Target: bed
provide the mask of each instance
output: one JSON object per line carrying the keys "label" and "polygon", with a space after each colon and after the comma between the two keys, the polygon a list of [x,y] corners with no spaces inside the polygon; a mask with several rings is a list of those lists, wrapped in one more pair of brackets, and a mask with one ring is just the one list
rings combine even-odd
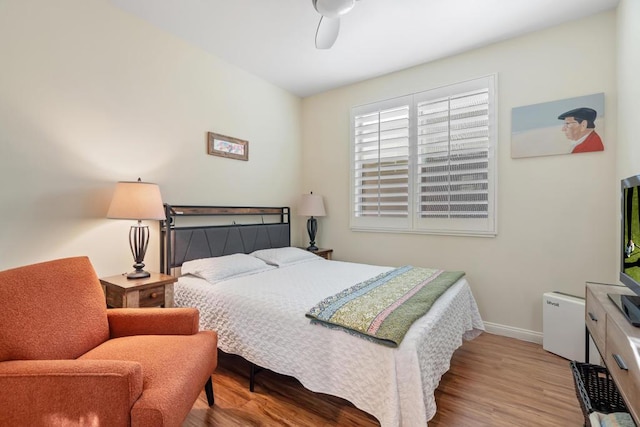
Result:
{"label": "bed", "polygon": [[[386,346],[351,334],[313,324],[306,315],[310,308],[324,298],[393,268],[389,267],[327,260],[302,250],[297,252],[290,247],[289,209],[285,208],[188,207],[166,205],[167,219],[162,226],[162,267],[165,272],[180,275],[174,291],[175,305],[195,307],[200,310],[200,327],[218,331],[220,350],[241,356],[253,364],[297,379],[309,390],[341,397],[377,418],[382,426],[424,426],[436,413],[434,393],[441,377],[449,368],[452,355],[465,339],[472,339],[481,333],[484,327],[470,287],[464,275],[437,299],[427,314],[415,321],[397,347]],[[220,266],[233,257],[252,265],[251,256],[232,254],[251,254],[261,250],[270,256],[267,268],[256,265],[255,271],[239,269],[225,277]],[[198,218],[215,218],[218,225],[181,225],[178,221]]]}

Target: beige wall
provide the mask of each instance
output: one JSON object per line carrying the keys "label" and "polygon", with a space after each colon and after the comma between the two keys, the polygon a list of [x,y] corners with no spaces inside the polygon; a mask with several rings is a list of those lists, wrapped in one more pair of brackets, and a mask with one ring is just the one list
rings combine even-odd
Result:
{"label": "beige wall", "polygon": [[[100,276],[128,271],[132,262],[126,241],[129,222],[104,219],[115,181],[141,178],[160,184],[165,201],[176,204],[294,205],[299,193],[309,191],[324,195],[329,217],[320,218],[319,245],[333,247],[336,259],[392,265],[411,264],[466,270],[486,322],[498,332],[535,340],[541,338],[541,294],[552,289],[581,294],[585,280],[616,281],[617,177],[640,172],[633,128],[639,86],[631,70],[637,70],[640,60],[637,50],[639,31],[631,24],[640,14],[634,0],[621,0],[617,35],[615,11],[301,100],[120,11],[103,0],[9,1],[0,2],[0,186],[0,269],[62,256],[89,255]],[[489,74],[498,73],[499,149],[498,238],[477,238],[352,232],[348,229],[349,107]],[[606,99],[605,152],[531,159],[510,159],[510,113],[514,107],[604,91]],[[240,162],[205,155],[205,134],[208,130],[250,140],[250,162]],[[151,223],[154,234],[146,263],[157,270],[157,228]],[[304,219],[294,216],[294,244],[305,243]],[[616,99],[616,36],[618,43],[620,93]]]}
{"label": "beige wall", "polygon": [[[64,256],[89,255],[99,275],[111,275],[130,270],[133,262],[127,241],[129,222],[105,219],[115,181],[141,179],[158,183],[165,201],[173,204],[264,205],[291,205],[300,192],[300,99],[124,13],[103,0],[8,0],[0,2],[0,221],[0,269]],[[205,140],[207,130],[250,140],[249,163],[206,155]],[[146,260],[149,269],[158,270],[157,223],[151,223],[154,234]]]}
{"label": "beige wall", "polygon": [[[640,20],[640,2],[633,0],[621,0],[617,9],[617,62],[618,104],[617,178],[615,184],[615,191],[619,191],[619,180],[634,175],[640,174],[640,134],[637,129],[636,123],[640,113],[640,82],[638,78],[638,72],[640,68],[640,28],[638,24]],[[621,244],[618,238],[617,245]]]}
{"label": "beige wall", "polygon": [[[554,28],[311,97],[303,100],[303,187],[324,196],[329,216],[320,220],[318,245],[335,248],[335,259],[391,265],[408,264],[466,270],[484,320],[493,331],[536,341],[540,341],[542,293],[554,290],[583,295],[585,280],[610,282],[615,280],[615,254],[617,193],[612,190],[615,186],[616,135],[616,42],[615,11]],[[490,74],[498,73],[498,234],[497,238],[455,237],[384,233],[353,232],[349,230],[349,111],[351,106],[386,99]],[[510,159],[511,108],[600,92],[605,92],[606,126],[604,132],[605,152],[520,159]]]}
{"label": "beige wall", "polygon": [[[617,10],[618,43],[617,48],[618,66],[617,70],[618,84],[618,133],[617,178],[623,178],[633,175],[640,174],[640,133],[637,128],[638,117],[640,117],[640,81],[638,77],[640,69],[640,25],[640,2],[633,0],[621,0]],[[616,189],[619,182],[616,181]]]}

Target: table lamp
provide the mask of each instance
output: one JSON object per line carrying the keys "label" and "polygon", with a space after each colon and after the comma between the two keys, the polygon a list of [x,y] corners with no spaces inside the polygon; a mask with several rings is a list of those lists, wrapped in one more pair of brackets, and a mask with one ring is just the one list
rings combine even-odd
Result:
{"label": "table lamp", "polygon": [[311,217],[307,221],[307,229],[310,240],[310,244],[307,248],[308,251],[316,251],[319,249],[315,244],[315,238],[317,231],[317,221],[315,217],[327,216],[324,206],[322,196],[316,195],[315,196],[312,191],[310,194],[302,194],[298,208],[298,215]]}
{"label": "table lamp", "polygon": [[149,238],[149,231],[148,226],[142,225],[141,220],[162,220],[166,219],[164,208],[158,184],[142,182],[139,177],[137,182],[118,182],[107,214],[107,218],[137,220],[137,224],[132,225],[129,234],[129,241],[135,264],[132,266],[136,269],[127,275],[128,279],[148,278],[151,274],[144,270],[144,257],[147,249]]}

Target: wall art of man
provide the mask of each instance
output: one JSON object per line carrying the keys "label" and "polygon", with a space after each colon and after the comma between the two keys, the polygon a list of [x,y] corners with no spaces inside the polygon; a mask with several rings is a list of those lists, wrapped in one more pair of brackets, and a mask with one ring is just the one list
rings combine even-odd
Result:
{"label": "wall art of man", "polygon": [[595,130],[595,120],[597,115],[596,111],[590,108],[583,107],[568,111],[558,116],[558,120],[564,120],[564,124],[562,130],[567,138],[572,141],[572,149],[571,153],[579,153],[595,151],[603,151],[604,147],[601,139]]}

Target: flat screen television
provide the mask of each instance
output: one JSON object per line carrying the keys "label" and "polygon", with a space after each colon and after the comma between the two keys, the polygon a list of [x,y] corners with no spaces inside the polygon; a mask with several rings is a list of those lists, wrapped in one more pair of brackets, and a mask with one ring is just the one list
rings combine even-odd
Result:
{"label": "flat screen television", "polygon": [[628,320],[635,326],[640,326],[640,193],[640,175],[637,175],[621,180],[621,240],[619,280],[637,295],[631,295],[609,294],[610,299],[616,303]]}

